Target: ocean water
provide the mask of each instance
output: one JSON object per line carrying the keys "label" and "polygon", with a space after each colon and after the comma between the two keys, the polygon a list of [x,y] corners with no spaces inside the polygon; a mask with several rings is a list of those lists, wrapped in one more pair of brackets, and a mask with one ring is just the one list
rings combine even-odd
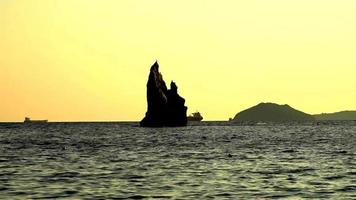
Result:
{"label": "ocean water", "polygon": [[238,126],[216,122],[205,122],[178,128],[140,128],[137,123],[50,123],[42,125],[8,124],[0,124],[0,199],[44,199],[48,198],[65,199],[208,199],[277,199],[281,198],[302,199],[306,198],[317,199],[356,199],[356,123],[292,124],[265,124],[254,126],[243,125]]}

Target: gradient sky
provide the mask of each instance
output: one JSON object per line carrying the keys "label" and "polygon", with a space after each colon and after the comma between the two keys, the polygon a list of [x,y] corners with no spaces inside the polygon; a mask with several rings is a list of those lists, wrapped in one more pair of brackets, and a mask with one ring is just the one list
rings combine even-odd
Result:
{"label": "gradient sky", "polygon": [[0,121],[21,121],[26,116],[54,121],[139,120],[143,117],[146,109],[146,83],[150,66],[158,58],[162,75],[168,84],[172,79],[177,83],[179,92],[185,99],[190,113],[199,110],[207,120],[225,120],[246,108],[261,102],[287,103],[296,108],[312,114],[317,113],[356,109],[356,0],[254,0],[243,1],[229,0],[181,0],[177,1],[153,0],[0,0]]}

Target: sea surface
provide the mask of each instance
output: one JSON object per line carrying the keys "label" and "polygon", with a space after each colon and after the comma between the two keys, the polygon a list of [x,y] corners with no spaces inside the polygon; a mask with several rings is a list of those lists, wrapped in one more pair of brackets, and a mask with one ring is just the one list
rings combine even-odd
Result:
{"label": "sea surface", "polygon": [[192,124],[186,127],[174,128],[140,128],[137,123],[116,123],[54,123],[31,125],[16,123],[0,123],[0,199],[171,199],[330,199],[356,199],[356,122],[336,122],[304,124],[271,124],[233,125],[226,122],[208,122]]}

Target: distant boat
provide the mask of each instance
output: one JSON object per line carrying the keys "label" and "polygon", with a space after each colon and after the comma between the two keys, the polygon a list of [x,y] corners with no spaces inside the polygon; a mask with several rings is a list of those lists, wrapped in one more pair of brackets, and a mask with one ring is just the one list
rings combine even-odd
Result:
{"label": "distant boat", "polygon": [[187,120],[190,121],[202,121],[203,119],[203,118],[199,112],[194,112],[196,113],[193,113],[187,117]]}
{"label": "distant boat", "polygon": [[49,121],[47,120],[31,120],[30,118],[26,117],[24,121],[24,123],[46,123]]}

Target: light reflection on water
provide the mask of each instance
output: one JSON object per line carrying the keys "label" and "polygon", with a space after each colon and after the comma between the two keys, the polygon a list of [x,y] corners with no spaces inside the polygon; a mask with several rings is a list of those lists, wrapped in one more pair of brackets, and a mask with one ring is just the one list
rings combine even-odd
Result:
{"label": "light reflection on water", "polygon": [[259,198],[263,199],[296,197],[297,198],[356,198],[356,128],[355,124],[333,125],[311,125],[233,126],[214,124],[207,124],[176,128],[162,128],[154,129],[138,127],[136,123],[50,123],[46,125],[28,126],[21,124],[0,124],[0,199],[69,198],[86,199],[154,198],[197,199]]}

